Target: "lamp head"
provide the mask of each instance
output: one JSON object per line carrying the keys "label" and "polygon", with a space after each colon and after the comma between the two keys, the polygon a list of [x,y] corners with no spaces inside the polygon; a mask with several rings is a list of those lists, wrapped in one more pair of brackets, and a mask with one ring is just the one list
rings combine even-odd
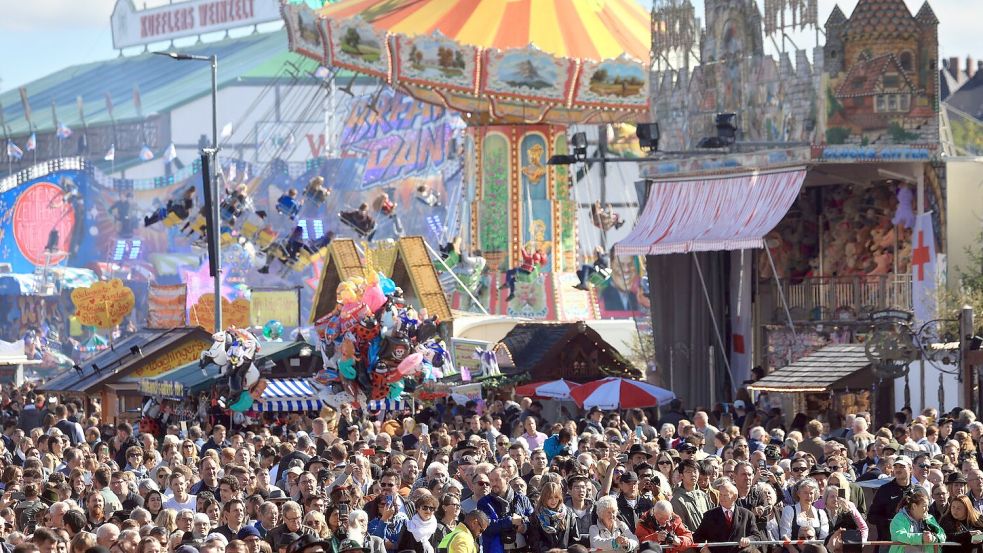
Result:
{"label": "lamp head", "polygon": [[640,147],[650,152],[654,152],[658,150],[660,135],[660,128],[657,122],[651,123],[639,123],[636,127],[636,136],[638,139]]}

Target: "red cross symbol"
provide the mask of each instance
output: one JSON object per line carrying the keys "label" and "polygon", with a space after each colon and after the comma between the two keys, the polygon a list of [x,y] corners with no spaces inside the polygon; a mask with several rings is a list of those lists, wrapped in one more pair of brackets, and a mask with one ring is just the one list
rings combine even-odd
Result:
{"label": "red cross symbol", "polygon": [[924,243],[924,235],[923,231],[918,231],[918,243],[917,247],[913,249],[912,258],[912,265],[917,267],[918,271],[917,281],[924,281],[924,265],[932,260],[930,258],[929,248]]}

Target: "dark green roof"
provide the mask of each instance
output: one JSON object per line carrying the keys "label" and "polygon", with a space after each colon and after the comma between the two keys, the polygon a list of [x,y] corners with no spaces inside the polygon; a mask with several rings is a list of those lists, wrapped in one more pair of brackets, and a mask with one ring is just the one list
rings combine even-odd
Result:
{"label": "dark green roof", "polygon": [[[181,383],[186,394],[192,394],[197,393],[210,387],[219,373],[219,367],[213,364],[206,365],[204,374],[196,361],[150,378],[156,381],[168,381]],[[262,342],[260,351],[254,361],[259,367],[266,361],[275,362],[298,355],[301,349],[306,346],[311,347],[305,342],[294,341],[296,342]],[[136,382],[137,380],[131,377],[121,379],[122,382]]]}

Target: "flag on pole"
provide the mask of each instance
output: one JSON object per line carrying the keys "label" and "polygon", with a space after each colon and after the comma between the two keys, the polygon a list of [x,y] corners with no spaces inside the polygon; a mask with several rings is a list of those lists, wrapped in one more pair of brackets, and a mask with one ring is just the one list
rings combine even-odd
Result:
{"label": "flag on pole", "polygon": [[166,162],[170,162],[174,161],[177,157],[176,147],[173,141],[164,152],[164,158]]}
{"label": "flag on pole", "polygon": [[31,121],[32,117],[32,113],[30,104],[28,99],[28,95],[26,87],[20,87],[19,90],[24,116],[28,123],[29,127],[34,127]]}
{"label": "flag on pole", "polygon": [[237,162],[233,161],[228,167],[227,176],[227,182],[231,183],[235,181],[237,174]]}
{"label": "flag on pole", "polygon": [[8,140],[6,150],[8,157],[14,160],[20,160],[23,156],[23,152],[12,140]]}
{"label": "flag on pole", "polygon": [[114,161],[115,159],[115,145],[111,144],[110,148],[105,155],[104,158],[105,161]]}
{"label": "flag on pole", "polygon": [[107,91],[105,94],[105,100],[106,108],[110,118],[113,119],[113,103],[111,94]]}
{"label": "flag on pole", "polygon": [[242,182],[247,182],[249,178],[248,171],[248,164],[244,164],[242,172]]}
{"label": "flag on pole", "polygon": [[56,133],[57,137],[61,140],[65,140],[72,136],[72,130],[63,123],[59,123]]}
{"label": "flag on pole", "polygon": [[36,150],[37,144],[36,137],[36,133],[32,133],[26,143],[26,151],[32,151]]}
{"label": "flag on pole", "polygon": [[139,156],[142,160],[147,161],[154,159],[154,154],[152,150],[145,144],[140,151]]}
{"label": "flag on pole", "polygon": [[233,133],[233,127],[231,122],[225,124],[221,131],[221,137],[226,138],[231,137]]}
{"label": "flag on pole", "polygon": [[932,213],[928,212],[917,215],[912,238],[911,266],[912,276],[912,294],[914,318],[916,323],[923,323],[936,318],[938,276],[936,266],[936,253]]}

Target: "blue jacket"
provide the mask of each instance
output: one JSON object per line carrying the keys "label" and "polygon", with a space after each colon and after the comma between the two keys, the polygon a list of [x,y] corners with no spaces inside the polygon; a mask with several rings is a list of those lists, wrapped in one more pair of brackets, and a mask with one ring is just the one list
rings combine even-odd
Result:
{"label": "blue jacket", "polygon": [[510,487],[507,494],[504,498],[493,494],[489,494],[478,501],[477,508],[489,516],[490,524],[481,537],[483,553],[504,553],[506,541],[514,543],[516,539],[516,533],[512,521],[512,515],[520,515],[527,525],[533,512],[532,504],[526,496],[517,493]]}
{"label": "blue jacket", "polygon": [[564,445],[560,443],[558,434],[553,434],[543,443],[543,449],[547,457],[548,462],[551,462],[555,456],[562,454],[570,455],[569,445]]}

